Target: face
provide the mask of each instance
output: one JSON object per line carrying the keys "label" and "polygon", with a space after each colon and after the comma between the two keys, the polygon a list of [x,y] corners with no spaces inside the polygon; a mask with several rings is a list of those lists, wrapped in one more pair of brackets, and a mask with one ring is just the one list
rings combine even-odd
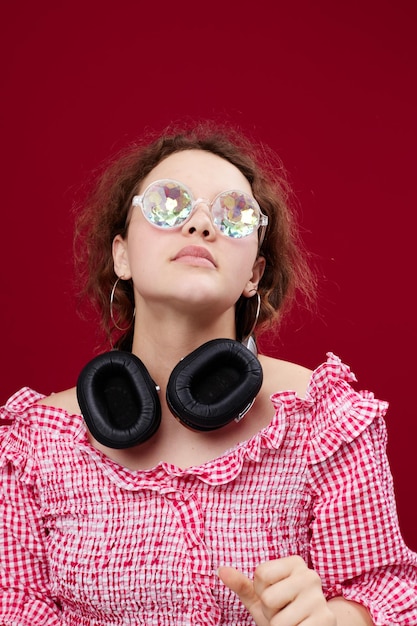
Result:
{"label": "face", "polygon": [[190,311],[210,311],[212,315],[228,312],[234,315],[234,305],[242,293],[248,297],[252,296],[261,277],[264,266],[263,257],[257,258],[258,238],[257,231],[248,236],[235,239],[223,235],[213,223],[209,203],[216,196],[225,190],[236,189],[252,195],[250,184],[237,167],[214,154],[198,150],[189,150],[172,154],[156,166],[142,182],[136,193],[141,194],[149,184],[160,179],[173,179],[185,184],[196,198],[205,198],[195,208],[189,220],[176,229],[160,229],[149,223],[144,216],[140,206],[132,207],[126,240],[116,236],[113,246],[116,275],[133,279],[137,312],[139,308],[156,302]]}

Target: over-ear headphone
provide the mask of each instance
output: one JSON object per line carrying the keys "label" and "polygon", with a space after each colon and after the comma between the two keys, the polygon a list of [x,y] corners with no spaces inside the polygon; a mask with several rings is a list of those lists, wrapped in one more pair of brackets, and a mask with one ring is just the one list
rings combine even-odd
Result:
{"label": "over-ear headphone", "polygon": [[[211,431],[222,427],[234,420],[239,421],[250,408],[261,387],[263,378],[261,365],[255,354],[241,343],[230,339],[214,339],[202,345],[180,361],[170,375],[166,392],[168,406],[177,419],[186,426],[197,431]],[[157,431],[161,420],[161,410],[158,394],[158,388],[141,360],[130,352],[112,351],[96,357],[83,368],[77,380],[77,398],[87,427],[96,440],[110,448],[127,448],[146,441]]]}

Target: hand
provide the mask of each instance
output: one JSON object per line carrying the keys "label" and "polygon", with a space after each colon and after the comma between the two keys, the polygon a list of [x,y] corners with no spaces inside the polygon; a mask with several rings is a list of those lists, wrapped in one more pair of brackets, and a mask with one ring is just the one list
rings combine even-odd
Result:
{"label": "hand", "polygon": [[336,617],[330,610],[324,597],[320,578],[313,570],[309,569],[303,559],[297,555],[262,563],[255,569],[253,582],[233,567],[220,567],[218,571],[219,577],[225,585],[237,594],[254,619],[258,626],[336,626]]}

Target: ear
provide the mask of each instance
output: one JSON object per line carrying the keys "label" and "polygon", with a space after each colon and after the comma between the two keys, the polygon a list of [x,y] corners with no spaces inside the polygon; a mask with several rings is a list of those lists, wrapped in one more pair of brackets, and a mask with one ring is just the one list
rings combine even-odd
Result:
{"label": "ear", "polygon": [[114,270],[117,276],[126,280],[130,279],[131,277],[130,267],[128,258],[127,247],[127,242],[119,233],[113,240],[112,248],[112,252],[114,263]]}
{"label": "ear", "polygon": [[242,293],[243,296],[248,297],[252,297],[254,293],[258,290],[258,285],[261,279],[265,269],[266,263],[264,256],[258,256],[253,266],[252,271],[252,275],[250,279],[247,283]]}

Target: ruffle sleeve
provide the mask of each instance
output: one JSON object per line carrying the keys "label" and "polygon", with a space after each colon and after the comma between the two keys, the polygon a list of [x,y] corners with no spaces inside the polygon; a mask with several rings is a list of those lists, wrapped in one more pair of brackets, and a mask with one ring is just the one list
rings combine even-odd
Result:
{"label": "ruffle sleeve", "polygon": [[406,546],[399,529],[392,478],[386,453],[386,427],[384,419],[388,404],[377,400],[370,392],[356,392],[351,385],[355,378],[348,367],[330,352],[327,363],[316,371],[307,398],[314,410],[310,413],[308,455],[310,484],[314,497],[314,514],[311,525],[311,563],[321,577],[327,598],[340,595],[367,606],[376,626],[398,625],[411,626],[417,624],[417,555]]}
{"label": "ruffle sleeve", "polygon": [[59,608],[50,594],[45,549],[45,533],[37,500],[36,480],[36,462],[33,456],[33,439],[35,431],[31,426],[27,410],[41,396],[28,389],[24,389],[10,399],[6,406],[0,409],[0,503],[2,514],[0,520],[0,625],[5,626],[56,626],[60,625]]}

